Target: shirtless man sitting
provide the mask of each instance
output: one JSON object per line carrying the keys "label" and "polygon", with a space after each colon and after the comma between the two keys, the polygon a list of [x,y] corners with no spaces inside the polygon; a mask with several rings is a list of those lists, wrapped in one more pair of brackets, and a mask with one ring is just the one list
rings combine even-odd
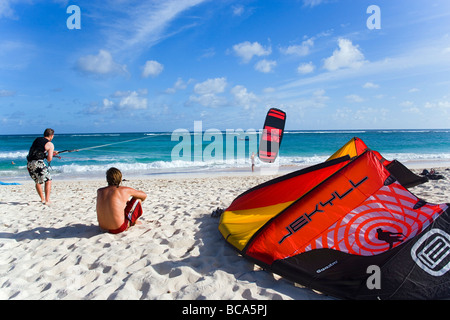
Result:
{"label": "shirtless man sitting", "polygon": [[135,225],[136,221],[142,214],[141,201],[145,200],[147,196],[145,192],[128,187],[120,186],[122,179],[121,171],[115,168],[110,168],[106,173],[106,179],[109,186],[97,189],[97,203],[96,207],[98,220],[100,228],[107,230],[111,233],[115,234],[120,233],[126,230],[131,226]]}

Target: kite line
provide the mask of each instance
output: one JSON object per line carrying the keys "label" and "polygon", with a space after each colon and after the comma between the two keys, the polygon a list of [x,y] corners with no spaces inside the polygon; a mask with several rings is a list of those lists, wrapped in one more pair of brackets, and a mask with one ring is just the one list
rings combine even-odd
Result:
{"label": "kite line", "polygon": [[64,153],[67,152],[77,152],[85,150],[94,149],[109,146],[124,143],[140,140],[152,137],[153,136],[147,136],[145,137],[144,137],[122,141],[106,144],[95,146],[78,149],[68,150],[59,151],[58,154]]}

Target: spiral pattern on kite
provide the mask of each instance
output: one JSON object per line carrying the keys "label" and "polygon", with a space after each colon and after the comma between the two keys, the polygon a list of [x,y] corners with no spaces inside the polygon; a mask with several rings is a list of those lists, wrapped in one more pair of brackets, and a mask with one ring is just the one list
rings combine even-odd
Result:
{"label": "spiral pattern on kite", "polygon": [[388,186],[384,186],[360,205],[338,221],[319,237],[314,240],[307,246],[305,251],[322,248],[329,248],[352,254],[367,256],[379,254],[399,245],[418,234],[432,222],[443,210],[437,205],[425,204],[419,208],[413,209],[420,199],[413,195],[396,182]]}

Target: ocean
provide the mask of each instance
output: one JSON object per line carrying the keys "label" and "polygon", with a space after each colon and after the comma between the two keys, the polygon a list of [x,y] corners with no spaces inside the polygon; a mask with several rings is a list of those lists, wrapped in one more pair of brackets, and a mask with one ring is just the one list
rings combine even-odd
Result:
{"label": "ocean", "polygon": [[[185,129],[172,132],[76,134],[56,134],[53,141],[56,150],[79,150],[75,152],[60,153],[61,158],[54,158],[51,164],[51,172],[54,179],[76,179],[103,178],[107,168],[114,166],[122,170],[124,178],[132,176],[155,176],[173,174],[248,172],[251,167],[250,157],[252,152],[257,153],[260,133],[253,130],[231,130],[224,132],[208,130],[203,132],[189,132]],[[281,170],[290,171],[322,162],[352,138],[357,137],[363,140],[368,147],[379,152],[388,160],[397,159],[407,166],[421,168],[450,166],[450,130],[363,130],[303,131],[287,130],[284,135],[279,155],[275,163],[269,165],[256,160],[256,168],[276,167]],[[6,182],[30,180],[26,167],[26,155],[36,135],[0,135],[0,181]]]}

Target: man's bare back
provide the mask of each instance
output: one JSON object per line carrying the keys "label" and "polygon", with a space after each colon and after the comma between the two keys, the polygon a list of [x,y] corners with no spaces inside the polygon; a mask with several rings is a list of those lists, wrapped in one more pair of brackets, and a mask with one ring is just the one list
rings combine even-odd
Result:
{"label": "man's bare back", "polygon": [[[115,234],[125,231],[130,225],[134,225],[136,221],[142,214],[142,210],[139,201],[144,201],[147,197],[146,193],[129,187],[121,186],[120,185],[122,181],[122,174],[119,169],[112,167],[106,171],[106,178],[108,186],[97,190],[97,204],[96,208],[98,221],[101,228]],[[131,212],[127,212],[125,217],[125,210],[130,199]],[[129,211],[130,207],[126,209]]]}
{"label": "man's bare back", "polygon": [[123,186],[106,186],[108,187],[101,188],[97,190],[97,217],[100,228],[108,230],[114,230],[122,226],[125,220],[124,210],[128,201],[132,197],[144,201],[147,196],[143,191],[136,190],[132,188]]}

